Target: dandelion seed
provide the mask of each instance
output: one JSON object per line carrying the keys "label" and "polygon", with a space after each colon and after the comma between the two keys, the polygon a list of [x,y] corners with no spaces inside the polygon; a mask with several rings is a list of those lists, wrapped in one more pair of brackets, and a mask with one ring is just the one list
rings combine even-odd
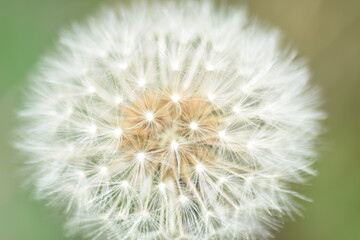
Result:
{"label": "dandelion seed", "polygon": [[191,122],[189,126],[192,130],[197,130],[198,128],[198,124],[195,122]]}
{"label": "dandelion seed", "polygon": [[117,103],[117,105],[123,102],[123,98],[121,97],[117,97],[114,99],[115,103],[116,105]]}
{"label": "dandelion seed", "polygon": [[94,125],[93,125],[88,128],[88,132],[92,134],[95,134],[97,130],[97,127]]}
{"label": "dandelion seed", "polygon": [[209,63],[208,63],[205,68],[206,68],[207,71],[214,71],[215,70],[215,66],[213,64]]}
{"label": "dandelion seed", "polygon": [[159,190],[161,191],[165,191],[166,189],[166,184],[164,183],[160,183],[158,186]]}
{"label": "dandelion seed", "polygon": [[143,217],[148,217],[149,215],[149,213],[145,210],[144,210],[140,212],[140,215]]}
{"label": "dandelion seed", "polygon": [[172,141],[171,144],[171,149],[176,150],[178,149],[179,145],[176,141]]}
{"label": "dandelion seed", "polygon": [[225,177],[222,177],[219,179],[219,183],[222,184],[227,182],[229,180]]}
{"label": "dandelion seed", "polygon": [[226,138],[226,131],[224,130],[222,130],[218,132],[218,137],[223,140]]}
{"label": "dandelion seed", "polygon": [[87,90],[88,93],[91,94],[92,94],[96,92],[96,88],[93,86],[89,86]]}
{"label": "dandelion seed", "polygon": [[139,162],[143,162],[145,159],[145,153],[141,152],[137,154],[136,157]]}
{"label": "dandelion seed", "polygon": [[99,174],[105,176],[108,174],[108,168],[105,166],[103,166],[99,168]]}
{"label": "dandelion seed", "polygon": [[129,187],[129,183],[127,181],[123,181],[122,180],[121,185],[123,188],[128,188]]}
{"label": "dandelion seed", "polygon": [[155,117],[153,113],[149,112],[148,111],[145,115],[146,120],[150,122],[153,121]]}
{"label": "dandelion seed", "polygon": [[80,178],[82,179],[86,177],[85,173],[83,171],[79,170],[77,170],[76,173],[79,177]]}
{"label": "dandelion seed", "polygon": [[187,202],[188,201],[188,197],[187,197],[183,195],[182,194],[179,198],[179,201],[183,204]]}
{"label": "dandelion seed", "polygon": [[146,80],[142,78],[140,80],[139,78],[138,84],[140,87],[144,87],[146,84]]}
{"label": "dandelion seed", "polygon": [[209,100],[209,101],[213,102],[215,99],[215,95],[213,94],[208,94],[208,96],[207,96]]}
{"label": "dandelion seed", "polygon": [[196,167],[196,171],[200,173],[204,171],[205,168],[204,167],[202,164],[198,164]]}
{"label": "dandelion seed", "polygon": [[176,63],[172,64],[172,70],[175,71],[179,71],[180,69],[180,64],[179,63]]}
{"label": "dandelion seed", "polygon": [[124,70],[126,70],[128,68],[128,64],[126,63],[119,63],[118,65],[119,69]]}
{"label": "dandelion seed", "polygon": [[114,136],[118,137],[122,135],[123,132],[122,129],[118,128],[119,129],[115,129],[114,132],[113,130]]}
{"label": "dandelion seed", "polygon": [[181,97],[177,94],[175,94],[171,96],[171,100],[175,103],[179,102],[180,98]]}
{"label": "dandelion seed", "polygon": [[232,109],[233,112],[237,114],[240,113],[240,109],[236,106],[233,106]]}

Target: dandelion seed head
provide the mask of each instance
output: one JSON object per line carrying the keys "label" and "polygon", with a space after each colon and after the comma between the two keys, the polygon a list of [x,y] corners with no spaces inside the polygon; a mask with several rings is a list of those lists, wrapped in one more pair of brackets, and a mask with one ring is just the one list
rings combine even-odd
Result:
{"label": "dandelion seed head", "polygon": [[105,10],[84,24],[79,24],[62,34],[58,44],[59,51],[44,60],[38,74],[31,82],[33,91],[29,96],[22,114],[26,122],[21,130],[21,150],[28,153],[33,182],[37,185],[39,196],[61,206],[66,206],[69,232],[75,232],[74,225],[87,239],[190,239],[269,239],[273,228],[278,228],[285,216],[298,212],[296,196],[304,198],[291,189],[292,184],[305,183],[308,175],[314,172],[311,166],[314,158],[314,142],[320,131],[319,121],[324,117],[319,109],[317,89],[310,87],[308,68],[292,54],[281,50],[281,38],[278,30],[266,29],[250,19],[244,9],[230,10],[218,10],[212,1],[140,1],[127,8],[123,6]]}

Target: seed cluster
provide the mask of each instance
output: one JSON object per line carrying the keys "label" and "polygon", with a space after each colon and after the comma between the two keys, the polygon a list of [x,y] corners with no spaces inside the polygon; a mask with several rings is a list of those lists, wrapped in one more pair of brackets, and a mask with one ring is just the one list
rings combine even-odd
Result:
{"label": "seed cluster", "polygon": [[221,127],[221,119],[223,114],[213,105],[209,99],[200,95],[189,96],[168,91],[164,91],[159,93],[153,92],[145,92],[133,102],[122,108],[123,118],[121,125],[125,130],[122,136],[122,140],[120,148],[125,151],[134,153],[140,156],[139,160],[146,160],[151,167],[151,176],[158,176],[161,182],[169,178],[174,181],[191,181],[191,176],[190,172],[198,165],[203,163],[210,164],[216,160],[216,147],[219,140],[219,130]]}

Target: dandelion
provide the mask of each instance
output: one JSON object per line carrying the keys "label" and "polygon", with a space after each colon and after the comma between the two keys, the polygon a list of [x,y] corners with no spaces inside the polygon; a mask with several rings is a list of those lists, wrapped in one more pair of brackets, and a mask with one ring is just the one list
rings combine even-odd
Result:
{"label": "dandelion", "polygon": [[89,239],[266,239],[271,237],[271,230],[280,227],[284,217],[298,211],[297,199],[303,197],[291,189],[291,185],[305,183],[308,176],[315,173],[311,166],[314,160],[313,142],[319,131],[319,120],[323,115],[318,109],[317,90],[308,86],[309,73],[306,65],[291,52],[281,50],[279,31],[267,30],[249,18],[243,9],[229,10],[215,7],[212,1],[186,1],[181,2],[153,3],[137,2],[127,8],[122,7],[105,10],[84,25],[77,25],[62,33],[56,53],[43,60],[38,73],[30,83],[32,91],[28,95],[25,109],[20,113],[25,121],[18,147],[27,154],[32,176],[39,196],[53,204],[63,206],[68,217],[67,229],[74,234],[80,232]]}

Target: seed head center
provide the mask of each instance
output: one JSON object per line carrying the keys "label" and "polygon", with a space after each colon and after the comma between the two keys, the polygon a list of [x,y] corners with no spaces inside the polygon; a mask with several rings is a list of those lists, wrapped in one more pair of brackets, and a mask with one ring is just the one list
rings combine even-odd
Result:
{"label": "seed head center", "polygon": [[[132,102],[127,102],[121,110],[123,115],[122,128],[123,130],[121,147],[126,152],[132,152],[136,154],[135,158],[140,162],[146,162],[150,164],[152,168],[156,170],[162,178],[166,178],[170,177],[176,179],[175,173],[180,171],[180,177],[184,177],[184,174],[188,174],[192,169],[202,172],[202,167],[208,162],[216,160],[216,141],[219,141],[218,133],[221,126],[220,121],[222,116],[207,96],[178,94],[172,94],[149,92],[145,92]],[[145,158],[145,154],[152,157]]]}

